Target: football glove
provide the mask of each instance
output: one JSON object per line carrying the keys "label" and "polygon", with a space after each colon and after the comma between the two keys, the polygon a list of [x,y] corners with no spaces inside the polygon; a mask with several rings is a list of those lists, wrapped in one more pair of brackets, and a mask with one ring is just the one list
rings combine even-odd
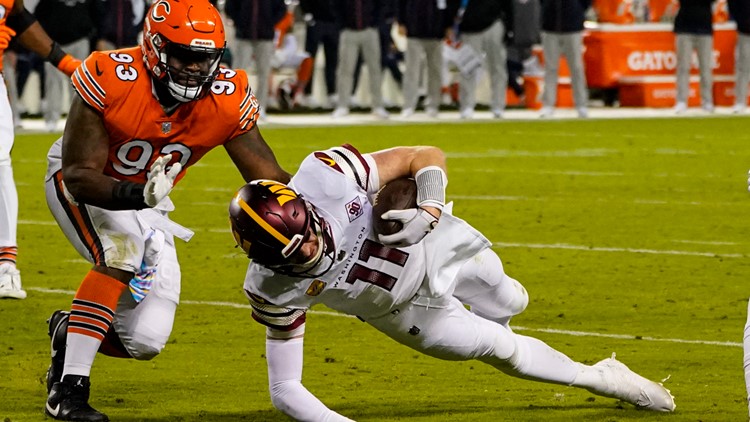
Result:
{"label": "football glove", "polygon": [[389,246],[404,247],[412,245],[421,241],[427,234],[431,232],[439,220],[423,208],[412,208],[403,210],[389,210],[380,217],[385,220],[391,220],[401,222],[403,226],[401,230],[391,235],[385,235],[379,234],[378,238],[381,243]]}
{"label": "football glove", "polygon": [[65,75],[70,76],[74,73],[76,69],[80,66],[82,62],[78,59],[67,53],[60,61],[57,65],[57,68],[65,74]]}
{"label": "football glove", "polygon": [[172,189],[175,180],[181,169],[181,163],[174,163],[169,170],[166,170],[166,166],[172,158],[172,154],[167,154],[156,159],[152,165],[144,189],[144,202],[150,207],[154,207],[165,197],[169,194]]}
{"label": "football glove", "polygon": [[12,37],[16,35],[15,31],[9,27],[5,25],[0,25],[0,50],[3,50],[7,49]]}

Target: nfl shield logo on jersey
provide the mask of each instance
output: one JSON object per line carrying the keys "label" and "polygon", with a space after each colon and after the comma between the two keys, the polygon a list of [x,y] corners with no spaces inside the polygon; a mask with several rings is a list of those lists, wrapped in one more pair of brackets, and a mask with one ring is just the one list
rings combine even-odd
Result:
{"label": "nfl shield logo on jersey", "polygon": [[168,134],[171,130],[171,126],[172,126],[171,122],[162,122],[161,127],[162,133],[164,134]]}
{"label": "nfl shield logo on jersey", "polygon": [[361,203],[359,197],[356,197],[355,199],[346,204],[346,209],[348,218],[350,222],[352,222],[363,214],[364,211]]}

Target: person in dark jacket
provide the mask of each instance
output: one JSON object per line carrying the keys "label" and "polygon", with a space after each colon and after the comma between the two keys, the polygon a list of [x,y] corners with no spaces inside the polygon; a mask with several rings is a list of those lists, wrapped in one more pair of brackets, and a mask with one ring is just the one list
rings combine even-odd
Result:
{"label": "person in dark jacket", "polygon": [[[325,80],[327,99],[327,106],[335,106],[336,98],[336,68],[338,61],[338,54],[340,30],[336,22],[333,10],[332,0],[300,0],[300,6],[306,26],[305,50],[314,60],[317,54],[318,48],[322,43],[325,62]],[[309,97],[312,93],[312,84],[308,84],[305,93]]]}
{"label": "person in dark jacket", "polygon": [[388,113],[383,106],[383,98],[381,88],[382,75],[380,43],[379,39],[378,26],[384,17],[385,9],[385,0],[333,0],[333,10],[338,24],[341,29],[339,41],[339,50],[337,70],[336,74],[338,99],[337,106],[333,113],[333,117],[339,118],[349,114],[350,97],[353,85],[353,77],[358,55],[361,51],[368,69],[372,112],[376,117],[385,119],[389,117]]}
{"label": "person in dark jacket", "polygon": [[99,17],[97,28],[98,39],[94,49],[101,51],[135,46],[139,44],[138,36],[141,31],[143,24],[146,10],[148,6],[146,0],[96,0],[98,9],[97,14]]}
{"label": "person in dark jacket", "polygon": [[700,75],[700,88],[701,106],[703,110],[710,113],[714,112],[713,96],[712,92],[713,86],[712,64],[713,60],[713,48],[712,3],[716,0],[679,0],[680,7],[675,18],[674,27],[677,60],[676,73],[676,85],[677,89],[675,111],[678,115],[687,111],[687,104],[689,93],[689,81],[693,49],[697,52]]}
{"label": "person in dark jacket", "polygon": [[542,41],[544,56],[544,82],[543,107],[540,116],[544,118],[552,115],[557,99],[557,91],[560,57],[565,56],[569,67],[575,106],[579,117],[584,118],[588,117],[587,103],[588,99],[587,85],[583,60],[583,35],[585,12],[591,5],[591,0],[542,0]]}
{"label": "person in dark jacket", "polygon": [[405,72],[403,80],[403,92],[404,100],[401,117],[410,117],[414,112],[417,105],[419,80],[422,68],[420,64],[422,55],[425,56],[427,72],[427,100],[425,110],[429,116],[436,117],[440,103],[443,59],[442,53],[443,43],[447,30],[452,24],[455,13],[451,13],[445,0],[401,0],[399,4],[398,17],[399,33],[407,39],[405,58]]}
{"label": "person in dark jacket", "polygon": [[[471,47],[475,53],[485,55],[490,81],[490,108],[494,118],[501,118],[506,107],[506,92],[508,84],[507,61],[507,53],[504,40],[512,34],[513,28],[513,19],[512,0],[463,0],[460,8],[461,14],[457,37],[459,41]],[[460,116],[464,119],[472,118],[476,103],[476,94],[477,80],[475,72],[467,73],[461,71],[459,90]]]}
{"label": "person in dark jacket", "polygon": [[[73,2],[65,0],[40,0],[35,9],[34,15],[53,40],[59,43],[63,49],[82,61],[90,54],[92,40],[96,32],[96,24],[99,20],[97,4],[98,0],[85,0]],[[44,112],[44,117],[46,129],[51,132],[57,130],[57,126],[62,110],[67,111],[73,98],[70,80],[65,74],[56,71],[52,63],[45,63],[44,89],[47,106]],[[63,104],[63,98],[71,99],[67,104]]]}
{"label": "person in dark jacket", "polygon": [[[227,0],[225,6],[226,15],[234,22],[236,42],[236,67],[244,69],[250,74],[252,69],[257,78],[257,86],[253,90],[260,106],[261,119],[265,118],[269,98],[268,89],[269,80],[271,73],[271,62],[274,52],[274,26],[286,15],[287,7],[283,0]],[[254,68],[250,67],[254,63]]]}
{"label": "person in dark jacket", "polygon": [[[728,0],[728,7],[731,18],[736,22],[737,28],[737,40],[735,70],[735,104],[733,108],[733,112],[738,113],[744,113],[747,107],[748,99],[748,85],[750,82],[750,3],[746,0]],[[746,373],[746,377],[748,388],[750,392],[750,373]],[[746,355],[750,353],[750,349],[746,349]],[[746,363],[746,368],[750,363],[750,361]]]}

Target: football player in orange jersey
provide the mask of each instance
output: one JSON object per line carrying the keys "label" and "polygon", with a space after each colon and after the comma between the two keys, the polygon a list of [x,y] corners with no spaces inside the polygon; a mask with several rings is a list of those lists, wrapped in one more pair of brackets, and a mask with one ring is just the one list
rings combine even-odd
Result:
{"label": "football player in orange jersey", "polygon": [[[0,298],[25,299],[26,293],[22,288],[20,273],[16,267],[17,240],[16,235],[18,216],[18,197],[14,181],[10,154],[14,141],[14,122],[5,82],[0,74]],[[66,53],[47,34],[33,16],[24,7],[23,0],[0,0],[0,56],[15,35],[20,44],[42,57],[69,76],[81,62]],[[0,72],[3,64],[0,60]]]}
{"label": "football player in orange jersey", "polygon": [[149,360],[162,352],[171,332],[180,291],[180,268],[177,261],[174,237],[187,241],[193,233],[169,219],[168,213],[175,208],[167,195],[186,170],[210,150],[222,145],[244,179],[271,178],[289,179],[255,125],[260,111],[245,71],[223,68],[218,65],[225,47],[225,35],[219,12],[206,0],[157,0],[146,13],[143,46],[92,53],[71,77],[76,92],[63,136],[50,148],[46,187],[48,205],[62,230],[81,255],[94,264],[77,290],[70,312],[56,311],[49,320],[52,360],[47,377],[48,396],[45,412],[57,420],[105,421],[109,418],[88,405],[91,368],[97,351],[111,356]]}

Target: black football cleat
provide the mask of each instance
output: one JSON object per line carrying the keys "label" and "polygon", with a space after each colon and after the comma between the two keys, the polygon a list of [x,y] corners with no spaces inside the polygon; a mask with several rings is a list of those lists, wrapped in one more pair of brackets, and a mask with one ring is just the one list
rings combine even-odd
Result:
{"label": "black football cleat", "polygon": [[71,421],[100,422],[108,422],[109,420],[106,415],[92,408],[88,403],[90,388],[90,384],[89,377],[70,375],[66,375],[62,381],[55,382],[52,387],[45,406],[45,413],[56,420]]}
{"label": "black football cleat", "polygon": [[47,321],[49,325],[48,334],[50,338],[51,363],[47,371],[46,378],[47,393],[49,394],[54,383],[60,381],[62,376],[64,364],[68,323],[70,313],[66,311],[56,310]]}

